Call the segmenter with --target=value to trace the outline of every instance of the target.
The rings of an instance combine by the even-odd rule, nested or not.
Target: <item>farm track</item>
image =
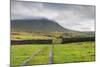
[[[34,57],[38,55],[40,53],[44,51],[46,47],[39,49],[38,51],[32,54],[32,56],[31,56],[26,60],[22,62],[21,66],[25,66],[29,63],[27,62],[31,62],[29,61],[35,58]],[[48,63],[51,64],[53,63],[53,49],[54,48],[50,47],[48,55],[49,58]]]
[[[33,53],[35,52],[33,52],[32,56],[31,56],[26,60],[22,62],[21,66],[23,66],[27,65],[28,62],[32,59],[38,54],[44,50],[44,48],[39,49],[37,52]]]
[[[53,62],[53,48],[51,46],[49,53],[49,64],[52,64]]]

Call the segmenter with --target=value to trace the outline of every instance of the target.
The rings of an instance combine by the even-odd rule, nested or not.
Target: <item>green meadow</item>
[[[28,62],[28,64],[26,65],[33,64],[47,64],[48,62],[47,63],[48,57],[48,55],[49,51],[48,53],[50,46],[51,45],[45,45],[37,44],[39,45],[35,44],[34,45],[32,44],[26,44],[24,45],[12,45],[11,48],[11,66],[15,66],[20,65],[26,60],[30,57],[33,56],[31,55],[37,52],[37,51],[41,49],[43,51],[39,53],[37,53],[37,55],[32,58],[33,59],[29,61],[33,61],[32,62]],[[34,59],[34,62],[33,60]]]
[[[78,43],[74,43],[60,44],[28,44],[18,45],[20,44],[16,45],[12,45],[11,48],[11,66],[13,66],[22,65],[24,62],[25,61],[31,57],[33,54],[34,56],[24,65],[29,65],[44,64],[49,64],[49,60],[50,58],[49,56],[50,48],[55,48],[53,50],[53,57],[52,55],[53,59],[53,63],[65,63],[80,62],[84,62],[95,61],[95,42],[76,42]],[[40,52],[37,51],[41,50],[40,51]],[[51,46],[53,45],[53,47]],[[36,53],[38,54],[35,54]]]
[[[79,62],[85,62],[94,61],[95,59],[95,43],[93,42],[79,42],[77,43],[73,43],[58,45],[54,45],[54,58],[53,56],[54,60],[54,63],[66,63]]]

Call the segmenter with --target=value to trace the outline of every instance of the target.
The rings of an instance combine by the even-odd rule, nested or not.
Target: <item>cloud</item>
[[[46,18],[56,21],[56,22],[65,28],[68,28],[73,30],[84,31],[94,31],[95,17],[95,7],[91,5],[91,6],[82,5],[78,5],[64,4],[48,3],[32,2],[25,2],[15,1],[11,1],[11,18],[12,20],[17,19],[38,19],[43,17]]]

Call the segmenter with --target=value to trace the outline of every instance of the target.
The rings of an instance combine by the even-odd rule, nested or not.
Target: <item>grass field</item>
[[[64,63],[77,62],[83,62],[94,61],[95,59],[95,43],[93,42],[79,42],[77,43],[72,43],[66,44],[60,45],[62,44],[58,45],[54,45],[54,63]]]
[[[38,56],[35,56],[34,61],[30,60],[33,62],[30,62],[26,65],[33,64],[47,64],[48,62],[47,63],[48,59],[48,54],[49,52],[48,51],[51,45],[42,45],[38,44],[37,46],[37,44],[31,45],[33,44],[29,44],[25,45],[12,45],[11,48],[11,65],[15,65],[13,66],[18,65],[20,65],[33,54],[39,50],[39,49],[43,49],[42,53],[40,55],[40,53],[36,55]]]
[[[75,62],[94,61],[95,59],[95,46],[94,42],[77,42],[79,43],[75,43],[61,44],[53,44],[54,45],[53,54],[53,63],[64,63]],[[45,44],[46,45],[42,44],[44,45],[38,44],[29,44],[25,45],[12,45],[11,48],[11,65],[20,65],[27,59],[40,49],[42,49],[44,50],[39,53],[28,62],[27,65],[43,64],[48,64],[49,60],[49,55],[50,49],[52,46],[52,44]]]
[[[22,32],[20,33],[11,33],[11,40],[33,40],[31,39],[35,40],[39,40],[37,39],[42,40],[46,40],[50,38],[46,36],[42,35],[44,34],[35,33],[37,34],[33,33],[27,33],[23,32],[25,33]]]

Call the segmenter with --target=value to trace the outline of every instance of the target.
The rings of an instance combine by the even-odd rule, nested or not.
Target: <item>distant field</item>
[[[79,43],[75,43],[61,44],[54,44],[53,55],[53,63],[62,63],[77,62],[92,61],[96,60],[95,59],[95,46],[94,42],[77,42]],[[44,45],[38,44],[29,44],[25,45],[12,45],[11,48],[11,65],[20,65],[27,59],[31,56],[32,56],[32,54],[36,53],[39,49],[43,49],[44,50],[39,53],[32,59],[27,63],[27,65],[42,64],[48,64],[49,62],[49,55],[50,49],[52,44],[44,44],[46,45],[42,44]]]
[[[64,37],[70,38],[75,37],[73,38],[80,37],[85,37],[83,38],[88,37],[95,37],[94,34],[83,33],[81,32],[82,33],[78,32],[71,32],[67,33],[61,32],[34,32],[28,33],[30,32],[26,33],[28,32],[12,32],[11,35],[11,40],[46,40],[50,39],[54,38],[52,39]]]
[[[22,32],[20,33],[11,33],[11,40],[32,40],[32,39],[36,40],[40,39],[38,40],[44,40],[49,38],[50,37],[44,36],[43,35],[38,33],[39,34],[35,33],[37,34],[33,33],[28,33]]]

